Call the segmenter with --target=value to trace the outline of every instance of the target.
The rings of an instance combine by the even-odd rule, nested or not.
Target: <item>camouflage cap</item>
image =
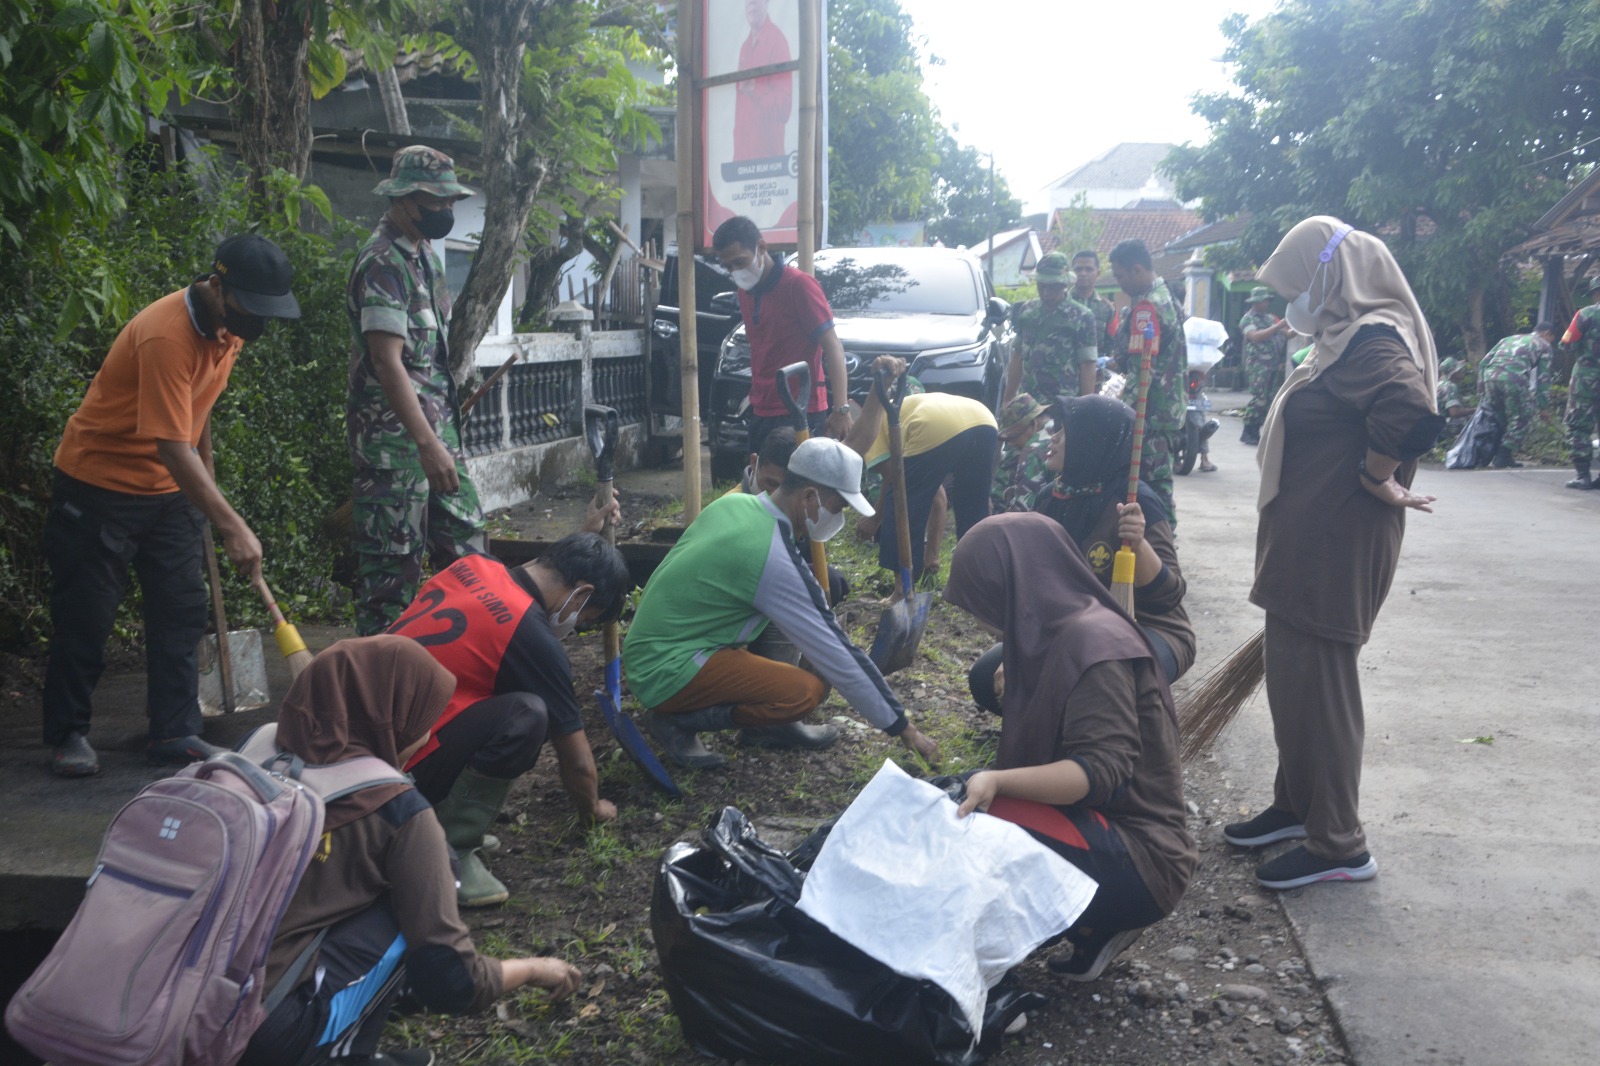
[[[1003,407],[999,418],[1000,436],[1006,436],[1029,424],[1041,415],[1045,414],[1047,409],[1028,393],[1019,393]]]
[[[1074,279],[1070,270],[1070,262],[1064,253],[1058,251],[1049,253],[1040,259],[1035,274],[1035,284],[1070,284]]]
[[[1256,286],[1250,290],[1248,297],[1249,303],[1254,303],[1271,299],[1273,294],[1271,289],[1265,286]]]
[[[457,182],[453,159],[441,152],[425,145],[413,145],[401,149],[394,155],[390,177],[376,186],[373,191],[376,195],[393,198],[402,197],[418,191],[441,197],[460,199],[473,195],[475,191]]]
[[[1442,379],[1449,378],[1464,368],[1464,363],[1460,358],[1452,357],[1446,357],[1438,362],[1438,376]]]

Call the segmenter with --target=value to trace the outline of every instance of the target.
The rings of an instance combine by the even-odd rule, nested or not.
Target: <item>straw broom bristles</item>
[[[1200,684],[1187,692],[1177,706],[1181,759],[1188,760],[1205,752],[1257,690],[1264,678],[1264,629],[1245,642],[1226,660],[1210,672]]]

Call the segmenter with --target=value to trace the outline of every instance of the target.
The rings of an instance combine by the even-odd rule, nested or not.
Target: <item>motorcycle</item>
[[[1197,463],[1204,444],[1219,428],[1219,421],[1208,416],[1213,406],[1203,388],[1209,369],[1208,365],[1203,368],[1190,367],[1187,377],[1187,393],[1188,399],[1183,427],[1178,437],[1176,453],[1173,457],[1174,472],[1179,475],[1189,475]]]

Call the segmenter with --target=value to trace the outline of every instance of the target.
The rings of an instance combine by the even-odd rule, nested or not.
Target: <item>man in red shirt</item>
[[[794,72],[786,72],[737,82],[733,136],[734,160],[766,159],[785,156],[785,134],[792,107]],[[768,0],[745,0],[744,7],[750,33],[739,49],[739,70],[747,70],[787,62],[792,59],[788,43],[778,27],[768,17]]]
[[[789,416],[779,393],[778,369],[800,361],[810,366],[813,389],[806,406],[811,433],[843,439],[851,427],[845,354],[834,328],[832,310],[815,278],[780,262],[770,254],[757,226],[747,217],[737,216],[722,223],[713,234],[712,248],[739,288],[740,307],[751,352],[750,410],[747,420],[750,452],[759,452],[767,433],[777,426],[788,424]]]
[[[259,337],[271,318],[299,318],[289,259],[274,243],[255,235],[237,235],[217,246],[208,274],[143,308],[119,333],[55,451],[51,507],[45,523],[45,547],[53,582],[50,608],[53,633],[43,693],[43,735],[53,750],[52,770],[61,777],[83,777],[99,772],[98,758],[88,741],[92,693],[105,666],[104,650],[132,569],[140,576],[145,627],[151,762],[190,761],[220,751],[200,738],[197,647],[206,627],[206,596],[201,568],[202,523],[211,522],[231,562],[244,574],[259,574],[263,550],[256,536],[215,485],[210,416],[243,344]]]

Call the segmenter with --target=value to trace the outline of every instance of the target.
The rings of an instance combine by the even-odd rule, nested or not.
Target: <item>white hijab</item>
[[[1322,215],[1303,220],[1288,232],[1258,274],[1258,279],[1291,301],[1309,290],[1316,321],[1313,351],[1280,388],[1265,422],[1257,455],[1262,475],[1256,508],[1262,509],[1278,495],[1284,447],[1284,412],[1287,399],[1337,361],[1361,327],[1380,323],[1395,328],[1424,376],[1430,405],[1436,405],[1437,359],[1430,328],[1402,271],[1385,244],[1375,236],[1351,229],[1335,217]],[[1340,230],[1347,231],[1334,243]]]

